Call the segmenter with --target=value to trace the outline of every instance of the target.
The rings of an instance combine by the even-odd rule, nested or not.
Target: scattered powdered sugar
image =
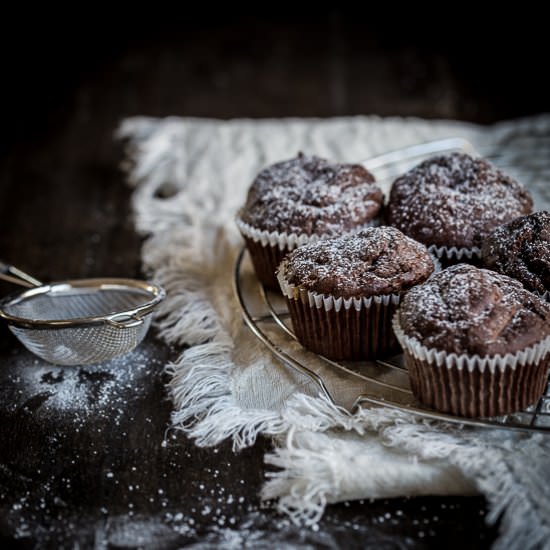
[[[424,284],[413,288],[405,296],[400,307],[400,323],[406,335],[416,339],[426,346],[450,352],[476,354],[482,356],[508,353],[518,351],[538,342],[550,334],[550,305],[522,287],[518,281],[504,275],[465,264],[458,264],[436,274]]]
[[[38,359],[29,359],[33,363],[27,368],[21,367],[17,372],[21,380],[19,385],[28,396],[44,395],[45,399],[41,405],[43,413],[58,411],[72,411],[76,414],[86,416],[95,414],[107,405],[112,409],[118,399],[123,400],[127,399],[128,391],[139,392],[142,387],[138,381],[144,377],[151,376],[152,372],[162,367],[162,362],[149,355],[143,345],[130,353],[104,364],[76,367],[69,367],[52,365]]]
[[[227,470],[231,470],[232,463],[214,459],[211,464],[189,480],[193,497],[181,505],[181,497],[173,493],[169,496],[170,474],[166,479],[166,485],[158,488],[157,495],[149,496],[150,512],[143,511],[143,506],[129,500],[126,512],[111,510],[108,502],[95,513],[82,514],[82,510],[73,511],[70,506],[54,493],[55,479],[29,485],[36,494],[27,491],[13,506],[5,519],[16,538],[37,540],[37,546],[75,547],[92,537],[95,548],[175,548],[182,547],[195,549],[240,548],[262,549],[279,548],[283,549],[338,548],[355,546],[360,536],[363,548],[409,548],[411,541],[404,533],[419,539],[437,537],[441,515],[448,523],[454,521],[455,503],[419,507],[415,501],[355,501],[328,508],[321,523],[308,528],[292,524],[288,518],[277,515],[269,505],[262,505],[256,498],[248,499],[238,492],[241,485],[246,492],[245,480],[236,478],[230,490],[227,481]],[[114,484],[127,475],[140,469],[139,456],[134,464],[116,475],[109,469],[106,476]],[[178,449],[181,443],[182,433],[173,436],[173,448]],[[133,499],[133,493],[141,491],[139,484],[133,484],[128,497]],[[174,457],[183,465],[188,457]],[[174,467],[173,475],[179,475],[176,464],[170,465]],[[208,452],[216,456],[217,448]],[[345,516],[341,514],[343,507],[347,508]],[[37,525],[37,517],[45,518]],[[70,477],[65,482],[70,485]]]
[[[482,239],[494,228],[519,216],[530,213],[533,208],[533,201],[527,189],[484,159],[473,158],[465,154],[456,153],[433,158],[423,162],[396,180],[392,186],[388,208],[388,222],[412,237],[429,245],[465,247],[481,246]]]
[[[400,292],[426,280],[434,270],[434,264],[425,246],[409,238],[393,227],[367,228],[354,235],[329,239],[301,247],[289,254],[284,269],[284,278],[291,284],[317,293],[341,297],[363,297]]]
[[[336,235],[367,223],[377,215],[383,202],[383,195],[378,186],[374,185],[374,177],[362,165],[344,164],[332,164],[318,157],[299,154],[296,158],[275,164],[263,170],[256,178],[249,190],[247,200],[241,214],[242,221],[260,230],[312,235]]]
[[[482,260],[485,266],[489,268],[517,279],[528,289],[542,294],[550,289],[550,212],[542,211],[521,217],[497,228],[484,241],[482,247]]]

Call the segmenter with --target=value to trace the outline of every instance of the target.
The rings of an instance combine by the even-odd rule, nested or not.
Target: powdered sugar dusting
[[[382,191],[374,183],[374,177],[362,165],[344,164],[331,164],[326,160],[318,157],[299,154],[296,158],[275,164],[263,170],[257,177],[249,190],[247,200],[242,212],[243,221],[261,230],[311,235],[336,235],[367,223],[377,215],[383,201]]]
[[[366,297],[384,294],[398,293],[426,280],[434,269],[434,264],[425,246],[407,237],[397,229],[391,227],[367,228],[356,235],[329,239],[299,248],[290,254],[286,263],[284,277],[290,284],[321,294],[331,295],[337,297]]]
[[[530,213],[533,208],[533,201],[528,191],[519,183],[499,170],[487,161],[464,154],[456,153],[437,157],[425,161],[396,180],[392,187],[388,209],[388,222],[412,237],[429,245],[465,247],[481,246],[482,239],[494,228],[519,216]]]
[[[41,408],[42,413],[70,412],[75,424],[85,421],[87,417],[104,413],[105,406],[109,405],[109,416],[116,424],[127,405],[127,391],[139,392],[142,388],[140,382],[162,367],[162,361],[150,356],[144,344],[132,352],[104,364],[75,368],[51,365],[29,355],[29,360],[32,364],[27,368],[20,369],[18,384],[23,388],[21,398],[43,395],[44,399]]]
[[[542,211],[530,215],[518,218],[509,223],[499,227],[485,239],[482,248],[482,258],[485,266],[499,272],[518,279],[527,289],[541,293],[550,290],[550,212]]]
[[[400,310],[400,323],[406,335],[416,339],[426,346],[450,352],[476,354],[481,356],[516,352],[540,341],[550,334],[550,306],[523,288],[519,282],[504,275],[464,264],[459,264],[436,274],[424,284],[409,291],[403,300]]]

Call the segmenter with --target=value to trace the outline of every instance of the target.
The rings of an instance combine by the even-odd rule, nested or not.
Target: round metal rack
[[[361,406],[381,406],[401,410],[424,418],[473,427],[494,428],[550,433],[550,384],[546,389],[545,395],[536,403],[524,411],[500,417],[488,418],[466,418],[449,415],[427,408],[417,401],[411,392],[408,374],[401,355],[382,360],[355,362],[336,362],[304,350],[296,341],[284,299],[277,293],[265,289],[255,278],[249,264],[247,251],[243,247],[236,261],[234,272],[234,287],[241,308],[244,321],[253,333],[283,364],[306,377],[316,385],[321,393],[330,401],[351,410]],[[463,139],[453,138],[419,145],[386,154],[366,161],[364,165],[375,173],[378,182],[389,185],[390,180],[416,162],[429,155],[452,150],[474,152],[473,146]],[[357,396],[351,401],[342,402],[335,387],[348,384],[353,388],[358,388]],[[337,376],[337,384],[332,383]]]

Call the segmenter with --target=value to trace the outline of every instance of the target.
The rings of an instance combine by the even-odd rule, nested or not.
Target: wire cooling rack
[[[441,413],[428,408],[417,401],[411,392],[408,374],[401,355],[382,360],[354,362],[336,362],[303,349],[297,342],[293,332],[285,302],[282,296],[265,288],[251,275],[252,271],[248,266],[248,254],[243,247],[236,261],[234,272],[234,284],[244,321],[256,337],[284,364],[311,380],[329,401],[353,410],[360,406],[383,406],[408,412],[425,418],[475,427],[501,428],[531,432],[541,432],[550,433],[550,383],[546,388],[545,395],[535,404],[523,411],[501,417],[485,418],[465,418]],[[484,151],[479,147],[479,152],[529,185],[534,179],[550,175],[550,134],[537,136],[509,136]],[[375,174],[378,183],[386,192],[393,179],[425,158],[435,154],[453,151],[475,152],[473,145],[461,138],[450,138],[397,150],[365,161],[364,166]],[[358,390],[355,398],[342,401],[338,388],[347,386]]]

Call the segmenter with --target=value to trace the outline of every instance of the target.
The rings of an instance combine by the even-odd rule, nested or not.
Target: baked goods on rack
[[[440,411],[468,417],[501,415],[521,410],[536,402],[544,392],[550,363],[550,305],[522,287],[521,283],[502,274],[465,264],[458,264],[437,273],[425,283],[410,290],[405,296],[394,320],[394,330],[403,349],[413,393],[424,404]]]
[[[476,158],[463,153],[453,153],[428,159],[398,178],[392,185],[387,210],[387,219],[389,224],[396,227],[411,237],[425,244],[438,258],[455,263],[479,258],[482,241],[496,227],[515,218],[532,212],[533,201],[529,192],[525,187],[483,158]]]
[[[481,248],[482,262],[485,267],[518,279],[527,289],[547,298],[550,290],[550,212],[540,211],[529,215],[520,217],[497,228],[486,237]]]
[[[367,228],[354,235],[324,240],[298,248],[284,259],[278,270],[278,277],[282,292],[286,297],[296,337],[307,348],[331,359],[366,359],[380,357],[399,350],[391,325],[392,316],[404,292],[416,284],[424,282],[434,271],[434,261],[425,246],[405,236],[397,229],[390,227]]]
[[[374,182],[374,176],[360,164],[331,163],[327,160],[314,156],[300,154],[295,158],[271,165],[260,172],[250,187],[245,205],[238,214],[237,224],[249,251],[258,279],[269,288],[278,288],[275,270],[285,255],[298,246],[318,240],[355,232],[376,222],[384,201],[382,191]]]

